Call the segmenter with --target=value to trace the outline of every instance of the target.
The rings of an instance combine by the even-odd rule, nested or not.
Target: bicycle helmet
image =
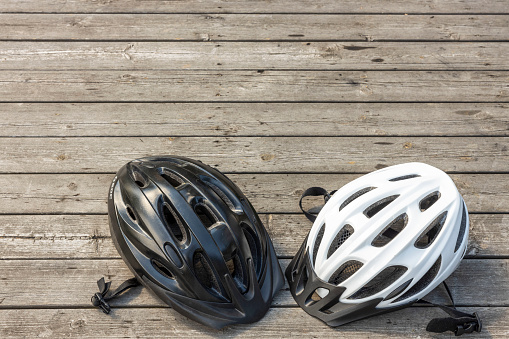
[[[439,169],[422,163],[409,163],[389,167],[370,173],[349,183],[333,194],[320,211],[304,243],[286,270],[291,292],[297,302],[305,311],[332,326],[337,326],[367,317],[405,307],[422,298],[448,277],[458,266],[466,251],[469,228],[469,220],[466,205],[450,177]],[[480,322],[476,330],[480,330]]]
[[[254,322],[262,318],[270,306],[274,295],[283,286],[284,278],[271,241],[255,210],[236,185],[220,172],[198,161],[178,156],[142,158],[129,162],[119,170],[112,183],[109,191],[108,208],[111,235],[117,249],[127,265],[141,283],[177,311],[198,322],[218,329],[231,324]]]

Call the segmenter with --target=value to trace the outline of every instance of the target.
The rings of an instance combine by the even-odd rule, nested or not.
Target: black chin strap
[[[466,333],[481,332],[482,326],[482,322],[476,313],[470,314],[462,312],[456,309],[452,295],[445,281],[442,282],[452,303],[453,308],[444,305],[440,305],[423,300],[419,300],[417,303],[429,304],[438,307],[451,316],[449,317],[432,319],[428,324],[426,328],[428,332],[440,333],[448,331],[454,332],[456,336]],[[336,191],[329,192],[323,188],[319,187],[311,187],[304,191],[299,201],[299,206],[306,217],[313,223],[316,219],[318,214],[323,206],[316,206],[306,211],[302,206],[302,199],[309,196],[324,196],[324,202],[326,203]],[[383,235],[392,239],[398,234],[389,228]]]
[[[105,283],[104,277],[96,281],[100,291],[96,293],[92,296],[91,301],[93,305],[100,308],[104,313],[109,314],[111,309],[107,301],[112,299],[116,297],[125,291],[129,289],[140,285],[136,278],[132,278],[125,281],[113,292],[109,291],[112,282]]]
[[[456,336],[466,333],[481,332],[482,326],[482,322],[477,314],[477,313],[470,314],[457,310],[452,295],[448,286],[444,280],[442,284],[443,284],[452,303],[452,307],[437,304],[424,300],[420,300],[418,303],[430,304],[434,306],[438,307],[451,316],[449,317],[432,319],[427,325],[426,330],[430,332],[439,333],[450,331],[454,332]]]

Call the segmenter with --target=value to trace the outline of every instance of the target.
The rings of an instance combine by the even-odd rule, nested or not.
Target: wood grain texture
[[[229,70],[264,69],[293,70],[297,69],[316,70],[430,70],[507,70],[508,66],[504,56],[509,54],[509,43],[501,42],[475,42],[469,43],[449,41],[445,42],[360,42],[352,43],[313,42],[174,42],[91,42],[55,41],[51,42],[11,41],[0,43],[0,70],[16,70],[29,61],[31,70],[109,70],[116,69],[128,70],[183,69]]]
[[[121,259],[105,260],[0,260],[0,308],[13,307],[31,307],[50,306],[63,308],[68,307],[91,307],[90,298],[98,290],[96,281],[103,276],[108,281],[112,280],[114,289],[133,275]],[[480,295],[474,291],[485,290],[490,292],[482,294],[482,302],[491,306],[506,306],[509,302],[509,259],[464,259],[458,268],[447,280],[454,299],[457,305],[470,306],[479,305]],[[112,301],[112,306],[149,307],[155,307],[166,306],[163,302],[149,293],[147,289],[139,287],[122,297]],[[275,297],[272,306],[288,307],[297,305],[290,293],[287,282],[284,287]],[[438,303],[448,304],[449,301],[444,289],[437,288],[425,299]],[[284,271],[291,260],[281,258],[280,263]],[[48,288],[48,286],[58,286],[58,288]]]
[[[509,72],[503,71],[407,71],[403,72],[381,71],[223,71],[161,71],[10,71],[0,72],[0,101],[15,102],[32,101],[84,102],[163,101],[167,102],[196,101],[218,102],[225,101],[273,101],[296,102],[308,101],[333,102],[343,101],[370,102],[382,101],[387,102],[401,101],[408,102],[448,102],[452,101],[473,102],[509,102]]]
[[[0,259],[61,258],[119,258],[118,254],[111,240],[107,215],[0,215]],[[470,214],[470,237],[467,255],[476,257],[489,256],[509,256],[509,234],[507,227],[509,220],[509,214]],[[259,214],[272,240],[278,256],[293,256],[298,250],[308,233],[312,224],[301,214],[297,215],[279,214]]]
[[[382,167],[407,162],[418,161],[428,163],[445,171],[463,171],[467,172],[492,171],[507,171],[509,138],[505,137],[476,138],[448,137],[395,137],[391,138],[377,137],[366,138],[346,137],[333,138],[327,137],[178,137],[139,137],[134,138],[118,137],[90,138],[2,138],[0,148],[3,157],[0,163],[0,173],[12,173],[31,172],[36,173],[53,172],[115,172],[124,164],[133,159],[151,155],[176,154],[198,159],[225,172],[369,172]]]
[[[434,334],[424,331],[428,320],[438,317],[444,317],[444,313],[437,308],[431,307],[413,307],[349,324],[336,328],[330,328],[318,320],[308,315],[301,308],[271,308],[264,318],[255,324],[230,326],[222,330],[214,330],[198,324],[170,309],[115,309],[109,317],[97,309],[34,309],[0,310],[3,320],[0,324],[0,336],[7,339],[25,337],[86,338],[202,338],[278,338],[282,337],[301,338],[336,338],[340,337],[359,338],[451,338],[451,331],[444,334]],[[479,312],[483,320],[483,332],[473,334],[477,338],[506,338],[509,334],[509,309],[502,307],[478,307],[474,308],[460,308],[465,312]]]
[[[418,135],[441,136],[509,136],[509,104],[475,103],[428,103],[418,104],[396,103],[304,103],[297,104],[283,103],[109,103],[100,104],[80,103],[5,103],[0,106],[0,136],[169,136],[316,136],[405,136]]]
[[[261,0],[256,1],[242,0],[213,0],[209,1],[189,0],[175,0],[171,1],[151,0],[133,0],[111,1],[83,0],[39,0],[35,2],[28,0],[3,0],[0,4],[0,12],[58,13],[88,13],[92,12],[103,13],[203,13],[336,13],[471,13],[502,13],[507,12],[506,2],[502,0],[480,0],[476,1],[452,0],[448,1],[444,0],[395,0],[388,2],[382,2],[375,0],[344,0],[340,2],[332,0],[319,0],[315,1],[299,0],[283,0],[279,1]]]
[[[0,193],[0,214],[50,214],[73,213],[77,214],[98,213],[107,214],[107,190],[115,174],[16,174],[14,175],[0,175],[0,187],[4,187]],[[361,176],[361,174],[228,174],[228,177],[234,181],[249,199],[259,213],[301,213],[298,204],[299,199],[304,190],[313,186],[320,186],[330,190],[336,189]],[[470,212],[497,213],[509,213],[509,179],[507,174],[453,174],[451,176],[465,200]],[[311,207],[313,203],[324,203],[318,197],[316,201],[309,201]],[[305,201],[305,208],[309,203]]]
[[[504,15],[403,15],[341,15],[221,14],[110,14],[0,14],[0,40],[123,40],[132,41],[155,40],[173,41],[180,40],[205,41],[248,40],[253,41],[276,40],[292,40],[307,41],[312,40],[345,41],[416,40],[452,41],[456,40],[481,41],[506,40],[509,32],[508,17]]]

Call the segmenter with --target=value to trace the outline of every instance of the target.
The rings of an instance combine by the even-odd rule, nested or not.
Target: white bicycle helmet
[[[332,326],[338,326],[356,320],[408,306],[425,296],[447,278],[458,266],[466,251],[469,231],[469,222],[467,209],[462,197],[450,177],[441,170],[423,163],[408,163],[389,167],[370,173],[351,182],[333,194],[320,211],[303,245],[286,270],[291,292],[297,302],[305,311]]]

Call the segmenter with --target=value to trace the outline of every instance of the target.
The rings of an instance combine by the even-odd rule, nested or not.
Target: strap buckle
[[[482,323],[477,313],[472,314],[476,317],[476,320],[469,322],[465,323],[462,325],[457,325],[455,332],[454,330],[455,336],[459,336],[466,333],[471,333],[475,331],[477,332],[481,332],[482,327]]]
[[[91,301],[94,306],[101,308],[101,309],[105,314],[109,314],[111,310],[110,306],[109,305],[104,298],[104,297],[99,291],[92,296]]]

